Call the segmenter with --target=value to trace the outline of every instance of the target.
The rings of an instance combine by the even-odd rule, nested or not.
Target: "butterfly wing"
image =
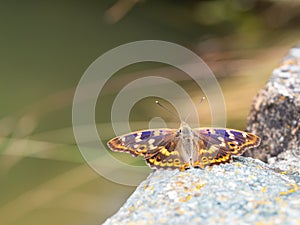
[[[241,155],[245,151],[250,148],[257,147],[260,143],[260,138],[253,134],[242,131],[232,129],[218,128],[202,128],[198,129],[193,130],[195,138],[196,156],[192,166],[199,167],[203,168],[208,165],[212,165],[217,164],[226,163],[231,161],[231,155]]]
[[[184,162],[178,151],[176,149],[179,144],[180,140],[176,129],[154,129],[150,130],[145,130],[134,132],[114,138],[107,142],[109,148],[113,151],[118,152],[126,152],[130,154],[135,157],[141,156],[145,159],[147,164],[152,168],[172,168],[170,169],[181,168]]]

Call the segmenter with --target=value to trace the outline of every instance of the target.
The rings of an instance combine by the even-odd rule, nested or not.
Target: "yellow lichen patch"
[[[255,225],[273,225],[273,223],[269,222],[262,221],[255,223]]]
[[[148,190],[154,191],[152,190],[154,190],[154,187],[152,186],[148,186]]]
[[[256,202],[257,205],[270,205],[273,203],[271,202],[266,199],[263,199]]]
[[[177,212],[179,215],[182,215],[186,212],[184,210],[178,209]]]
[[[267,191],[267,187],[264,187],[260,190],[264,193]]]
[[[190,195],[189,195],[184,198],[182,197],[178,200],[181,202],[187,202],[188,201],[193,197]]]
[[[177,181],[176,183],[178,187],[179,186],[180,187],[181,186],[185,183],[181,181]]]
[[[288,189],[290,190],[280,192],[280,195],[287,195],[295,192],[299,190],[295,189]]]
[[[166,223],[168,220],[168,219],[164,217],[165,218],[160,219],[159,223],[162,224]]]
[[[238,167],[242,167],[243,165],[241,163],[237,162],[236,164]]]
[[[130,206],[128,209],[130,214],[131,213],[135,210],[135,207],[134,206]]]
[[[205,184],[205,183],[201,184],[197,184],[196,186],[196,189],[199,190],[206,185]]]
[[[287,195],[295,192],[299,190],[300,190],[300,187],[296,184],[292,184],[292,186],[291,184],[292,188],[286,191],[280,192],[280,195]]]

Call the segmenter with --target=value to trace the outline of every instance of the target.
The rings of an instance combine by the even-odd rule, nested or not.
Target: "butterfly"
[[[232,158],[231,155],[240,155],[249,148],[257,147],[260,143],[260,138],[254,134],[238,130],[223,128],[197,128],[193,129],[186,123],[182,121],[179,129],[156,129],[142,130],[116,137],[107,142],[108,147],[115,152],[125,152],[130,154],[134,157],[141,156],[152,169],[178,169],[183,171],[192,167],[204,169],[207,166],[222,164],[231,162]]]

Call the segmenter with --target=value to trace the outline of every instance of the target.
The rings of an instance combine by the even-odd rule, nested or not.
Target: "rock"
[[[204,169],[192,169],[182,172],[178,170],[156,170],[150,174],[148,178],[139,185],[136,190],[115,215],[105,221],[104,225],[117,224],[231,224],[300,224],[300,152],[299,148],[300,138],[300,50],[300,46],[291,49],[288,55],[283,60],[281,65],[273,71],[271,78],[255,98],[248,120],[247,130],[256,134],[262,138],[262,142],[260,146],[245,153],[245,155],[254,157],[259,159],[240,157],[235,157],[233,163],[220,165]]]
[[[273,72],[269,80],[263,89],[256,96],[249,115],[247,130],[256,134],[263,139],[259,148],[245,152],[244,155],[259,159],[267,163],[270,157],[275,157],[284,151],[291,151],[295,153],[293,157],[295,157],[295,154],[300,156],[300,151],[299,147],[300,139],[300,86],[300,45],[291,49],[286,57],[282,61],[279,67],[273,70]]]
[[[276,171],[263,162],[251,158],[237,157],[232,164],[224,164],[203,170],[199,169],[191,169],[184,172],[165,170],[156,170],[143,182],[139,185],[133,194],[115,215],[105,221],[105,225],[114,224],[215,224],[300,224],[300,194],[299,190],[300,180],[299,174],[294,174],[290,175]]]

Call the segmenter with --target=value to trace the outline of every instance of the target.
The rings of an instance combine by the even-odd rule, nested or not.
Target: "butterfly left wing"
[[[119,152],[126,152],[130,154],[135,157],[141,156],[145,159],[147,164],[152,168],[160,168],[181,169],[183,170],[188,167],[188,163],[184,161],[179,152],[176,150],[179,145],[180,147],[180,140],[178,137],[178,129],[153,129],[151,130],[145,130],[134,132],[111,139],[107,144],[112,151]]]
[[[220,128],[202,128],[198,129],[194,129],[193,131],[195,139],[196,151],[193,164],[194,167],[199,167],[204,168],[205,166],[217,164],[226,163],[231,161],[231,155],[241,155],[245,151],[250,148],[257,147],[260,143],[260,138],[253,134],[242,131],[232,129]]]
[[[140,156],[147,158],[152,155],[156,153],[160,147],[165,146],[170,140],[174,138],[176,134],[176,130],[172,129],[154,129],[150,130],[143,130],[127,134],[114,138],[107,142],[108,147],[113,151],[118,152],[126,152],[130,154],[135,157]]]

